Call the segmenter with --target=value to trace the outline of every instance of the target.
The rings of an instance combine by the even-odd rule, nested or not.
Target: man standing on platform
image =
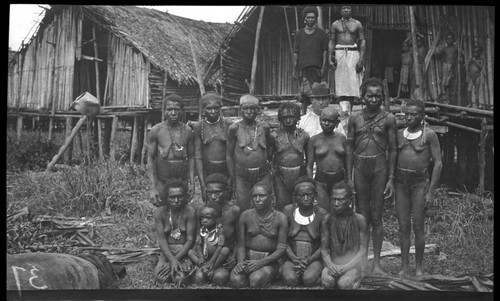
[[[364,73],[365,51],[365,43],[364,30],[362,24],[357,20],[351,17],[352,9],[350,5],[342,5],[340,11],[342,18],[332,23],[328,48],[329,52],[329,63],[335,71],[335,94],[339,99],[339,103],[343,101],[349,101],[352,110],[355,98],[359,98],[359,89],[362,82]]]
[[[293,49],[293,75],[294,79],[298,79],[300,84],[300,94],[302,105],[302,112],[305,113],[306,109],[310,102],[309,97],[310,89],[315,82],[320,82],[326,71],[326,65],[328,41],[326,32],[322,29],[315,26],[318,18],[318,11],[316,7],[312,6],[306,6],[302,12],[302,16],[304,19],[305,27],[296,33]]]

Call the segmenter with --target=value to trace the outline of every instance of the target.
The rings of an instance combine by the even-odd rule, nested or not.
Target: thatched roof
[[[128,42],[140,51],[155,65],[167,73],[173,79],[183,84],[197,84],[196,75],[189,39],[190,37],[198,58],[200,67],[203,68],[216,53],[220,44],[231,28],[233,24],[225,23],[213,23],[189,19],[152,9],[133,6],[109,6],[83,5],[83,10],[87,15],[91,15],[105,27]]]

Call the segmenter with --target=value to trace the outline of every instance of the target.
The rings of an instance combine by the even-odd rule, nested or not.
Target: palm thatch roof
[[[177,16],[158,10],[133,6],[111,6],[83,5],[82,8],[85,14],[123,39],[145,55],[153,64],[167,73],[169,77],[181,84],[197,84],[197,78],[189,39],[191,39],[194,48],[201,68],[205,66],[216,53],[222,41],[233,25],[226,23],[214,23],[194,20]],[[53,5],[54,8],[62,5]]]

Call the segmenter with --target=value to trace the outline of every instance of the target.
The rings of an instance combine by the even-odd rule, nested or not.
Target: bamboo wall
[[[108,99],[108,104],[114,106],[140,106],[149,107],[149,97],[150,93],[148,80],[150,71],[150,64],[143,54],[125,44],[123,40],[115,36],[110,34],[108,38],[108,69],[105,90],[105,99]]]
[[[177,81],[175,81],[168,76],[164,86],[164,74],[157,68],[152,66],[149,78],[150,92],[150,101],[151,105],[150,107],[156,110],[161,110],[164,97],[170,94],[176,94],[182,97],[184,101],[184,110],[191,113],[198,112],[198,108],[200,93],[197,85],[179,85]],[[206,85],[206,91],[211,90]]]
[[[53,21],[39,32],[36,38],[32,40],[30,44],[18,54],[16,63],[9,66],[8,89],[8,106],[14,108],[24,108],[36,110],[66,110],[74,99],[73,90],[73,84],[76,43],[76,26],[75,17],[77,12],[72,9],[68,9],[59,14],[55,15]]]
[[[292,32],[304,26],[301,14],[303,6],[291,7],[286,7],[288,24],[287,30],[283,6],[266,6],[262,28],[256,77],[256,94],[263,95],[281,95],[294,94],[298,92],[298,82],[292,79],[292,67],[290,47],[287,35],[288,30]],[[425,35],[427,49],[431,46],[439,31],[444,35],[443,19],[453,19],[453,27],[458,41],[463,32],[463,54],[467,61],[471,56],[472,48],[475,43],[482,43],[485,50],[483,56],[486,63],[487,86],[488,96],[484,103],[484,107],[490,109],[493,104],[494,36],[494,19],[489,17],[488,10],[492,7],[466,6],[416,6],[416,16],[419,25],[418,31]],[[253,46],[255,42],[255,30],[258,17],[258,10],[249,10],[246,16],[240,20],[239,30],[228,45],[227,51],[222,53],[221,58],[222,90],[225,97],[233,99],[248,91],[244,79],[250,80]],[[410,28],[409,10],[407,5],[359,5],[353,7],[353,17],[364,21],[365,33],[367,41],[366,58],[366,74],[370,77],[370,68],[371,50],[374,43],[372,29],[397,30],[409,32]],[[442,62],[435,55],[430,61],[427,74],[427,83],[429,100],[437,100],[441,93],[439,83],[442,70]],[[322,27],[328,31],[331,23],[340,17],[340,4],[330,6],[322,6]]]

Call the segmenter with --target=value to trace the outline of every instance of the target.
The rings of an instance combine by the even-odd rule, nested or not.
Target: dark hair
[[[177,103],[180,107],[182,110],[184,107],[184,102],[181,96],[180,96],[176,94],[169,94],[165,99],[164,106],[166,106],[166,102],[169,101]]]
[[[295,117],[300,118],[301,114],[301,109],[299,105],[293,102],[283,102],[278,109],[278,120],[280,121],[285,110],[291,110],[294,116]]]
[[[214,100],[218,102],[220,106],[221,104],[222,106],[222,98],[214,91],[208,91],[210,92],[206,92],[199,100],[201,103],[204,109],[210,100]]]
[[[314,13],[316,18],[318,17],[318,11],[316,7],[314,6],[306,6],[302,11],[302,19],[306,19],[305,18],[308,13]]]
[[[218,173],[212,173],[205,178],[205,185],[209,183],[221,183],[225,185],[227,188],[228,184],[228,179],[224,174]]]
[[[425,110],[425,105],[423,101],[416,99],[410,99],[406,104],[407,108],[409,106],[416,106],[420,108],[421,108],[422,112],[426,111]]]
[[[210,208],[214,209],[218,215],[219,218],[222,214],[222,207],[219,203],[212,201],[210,201],[206,203],[206,204],[203,208],[207,207]]]
[[[316,181],[306,175],[304,175],[300,177],[295,181],[294,186],[295,187],[294,190],[295,191],[297,186],[302,183],[309,183],[316,187]]]
[[[360,88],[361,92],[361,97],[364,97],[368,86],[373,87],[381,87],[382,92],[382,96],[385,97],[384,88],[383,90],[383,85],[382,81],[379,78],[373,77],[366,79],[362,84]]]
[[[252,189],[258,186],[265,188],[267,192],[269,195],[270,197],[273,193],[273,191],[270,185],[269,184],[262,181],[257,182],[255,185],[253,185]]]
[[[181,188],[183,189],[183,193],[186,194],[188,190],[187,183],[182,180],[178,178],[173,178],[169,179],[165,182],[164,191],[168,198],[168,190],[171,188]]]
[[[334,190],[338,190],[345,189],[347,193],[346,197],[351,197],[352,195],[352,190],[350,186],[344,181],[340,181],[333,185],[331,193]]]

